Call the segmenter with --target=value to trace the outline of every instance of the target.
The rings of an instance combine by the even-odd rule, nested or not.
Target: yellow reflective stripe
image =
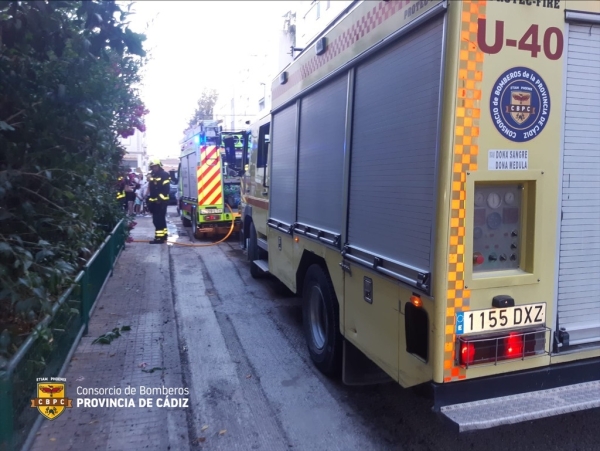
[[[149,198],[148,200],[152,202],[152,201],[156,201],[158,199],[156,198]]]
[[[169,196],[167,195],[159,194],[159,197],[164,200],[168,200],[169,198]]]
[[[163,185],[169,183],[170,179],[167,179],[163,181]]]

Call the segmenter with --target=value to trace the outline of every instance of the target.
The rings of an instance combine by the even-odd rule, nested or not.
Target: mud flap
[[[368,385],[392,382],[393,380],[389,375],[382,370],[349,341],[344,340],[343,347],[342,380],[347,385]]]

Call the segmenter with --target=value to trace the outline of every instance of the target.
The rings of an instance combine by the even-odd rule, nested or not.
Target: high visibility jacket
[[[152,173],[150,175],[148,178],[149,183],[148,186],[149,197],[148,202],[168,202],[169,198],[170,188],[170,176],[168,172],[161,168],[156,174]]]
[[[124,179],[121,175],[118,179],[117,184],[117,191],[116,198],[117,200],[121,200],[125,198],[126,196],[124,190]]]

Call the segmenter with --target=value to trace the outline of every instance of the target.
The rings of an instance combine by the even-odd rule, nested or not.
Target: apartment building
[[[124,156],[122,165],[127,168],[130,168],[136,170],[146,168],[149,162],[149,157],[147,152],[146,133],[136,129],[134,134],[126,138],[119,138],[121,145],[125,148],[126,152]]]

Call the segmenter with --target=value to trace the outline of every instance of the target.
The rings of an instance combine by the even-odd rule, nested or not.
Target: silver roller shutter
[[[584,24],[569,24],[568,40],[562,187],[558,287],[558,325],[569,332],[571,345],[600,341],[600,25]]]
[[[198,199],[198,182],[197,177],[198,155],[199,151],[197,150],[187,156],[188,172],[188,189],[189,197],[194,199]]]
[[[298,223],[337,234],[341,234],[342,212],[342,191],[347,89],[347,77],[344,76],[305,97],[301,103],[298,181]]]
[[[348,239],[349,245],[385,259],[429,271],[431,266],[432,232],[434,226],[435,174],[442,52],[443,18],[439,18],[404,38],[398,43],[357,68],[351,155],[350,198]]]
[[[294,104],[275,114],[273,118],[271,138],[272,142],[272,164],[270,194],[270,218],[290,226],[296,221],[296,203],[297,137],[296,133],[297,125],[297,106]]]
[[[188,155],[181,157],[180,161],[181,165],[181,172],[180,174],[182,190],[183,197],[189,197],[190,187],[189,175],[188,160]]]

